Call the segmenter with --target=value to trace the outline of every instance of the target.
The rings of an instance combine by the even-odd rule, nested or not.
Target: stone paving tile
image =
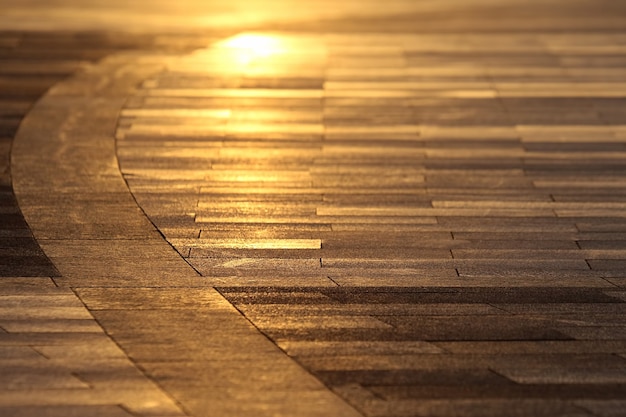
[[[498,397],[518,395],[542,399],[559,396],[562,400],[575,399],[582,395],[599,400],[606,398],[605,402],[610,402],[612,397],[618,396],[624,389],[618,385],[604,385],[596,386],[580,383],[574,387],[566,385],[549,385],[545,384],[521,385],[513,383],[489,371],[484,374],[477,370],[431,371],[420,371],[378,371],[367,373],[371,376],[376,376],[380,377],[380,382],[362,377],[360,373],[339,373],[338,380],[345,380],[349,384],[359,383],[374,394],[390,400],[403,401],[427,396],[433,399],[451,397],[463,397],[469,399],[478,399],[488,397]],[[338,376],[334,373],[322,373],[322,378],[331,381]],[[494,386],[487,389],[486,384]],[[460,380],[467,381],[459,384]]]
[[[623,415],[624,405],[626,405],[623,400],[604,401],[599,401],[590,400],[586,401],[580,401],[576,403],[579,407],[586,409],[597,415],[604,417],[613,417]]]
[[[366,354],[398,354],[443,353],[435,344],[421,341],[406,341],[402,342],[398,341],[389,342],[385,341],[358,341],[350,342],[316,341],[302,341],[278,340],[278,345],[291,356],[321,356],[332,355],[339,347],[343,351],[353,355]]]
[[[77,405],[75,406],[42,406],[0,407],[3,416],[10,417],[37,417],[41,416],[52,417],[80,417],[84,416],[105,417],[128,417],[132,415],[121,407],[116,405],[106,406],[87,406]]]
[[[465,288],[480,288],[489,287],[493,288],[495,283],[499,286],[505,286],[511,288],[550,288],[560,283],[562,287],[576,288],[609,287],[615,285],[610,280],[614,278],[600,278],[576,277],[569,273],[565,282],[562,275],[552,272],[535,273],[533,276],[520,270],[515,274],[504,275],[500,274],[465,276],[458,276],[456,269],[407,269],[387,270],[383,276],[374,269],[367,270],[361,269],[351,269],[354,275],[348,275],[346,269],[335,270],[327,269],[328,277],[332,279],[336,285],[356,287],[399,287],[410,288],[416,285],[425,285],[433,287],[448,287],[461,286]],[[232,285],[237,285],[233,282],[225,284]]]
[[[472,355],[418,354],[414,355],[361,355],[361,360],[366,359],[367,363],[359,363],[359,356],[335,356],[331,358],[317,357],[301,357],[297,359],[319,372],[338,372],[359,371],[364,375],[369,372],[414,370],[418,371],[475,370],[495,369],[501,375],[515,377],[515,371],[522,367],[519,383],[526,383],[521,375],[525,375],[529,384],[540,383],[553,384],[555,389],[567,391],[567,387],[574,388],[575,384],[587,381],[591,384],[599,384],[598,391],[602,391],[603,380],[606,388],[615,380],[613,392],[605,392],[604,398],[620,398],[619,390],[623,390],[623,385],[619,381],[622,374],[611,366],[621,359],[614,355],[606,355],[606,358],[600,358],[584,355],[577,355],[573,357],[597,365],[603,362],[603,368],[597,369],[585,368],[571,361],[572,355],[544,355],[538,358],[537,355],[502,355],[498,356]],[[450,384],[462,384],[461,380],[451,379]],[[598,359],[612,359],[612,363],[606,360],[602,362]],[[588,394],[598,395],[591,390]],[[584,392],[576,396],[585,396]],[[488,385],[481,388],[488,390]]]
[[[626,330],[624,327],[608,326],[567,326],[563,325],[559,328],[562,332],[580,340],[624,340],[626,337]]]
[[[563,335],[548,322],[540,319],[523,319],[519,317],[491,316],[481,316],[479,326],[473,316],[462,316],[427,318],[422,316],[410,317],[386,316],[379,319],[393,326],[394,330],[406,337],[419,338],[432,341],[439,340],[457,340],[461,338],[469,340],[518,340],[522,338],[529,340],[551,340],[568,339]]]
[[[544,362],[533,359],[530,364],[526,361],[521,361],[515,365],[505,365],[495,364],[493,370],[520,384],[580,384],[622,384],[625,375],[624,368],[625,363],[622,359],[615,356],[597,357],[582,356],[580,362],[572,363],[566,363],[558,356],[548,356]]]
[[[37,407],[45,410],[49,408],[64,407],[71,409],[77,407],[85,407],[96,410],[100,407],[120,404],[121,408],[128,410],[128,414],[143,416],[158,416],[169,417],[185,415],[172,401],[155,388],[150,390],[133,390],[112,388],[105,390],[84,390],[52,389],[39,391],[34,396],[32,390],[15,390],[0,392],[0,400],[8,408]]]
[[[293,297],[298,297],[294,301],[313,299],[322,301],[345,304],[383,304],[388,305],[408,303],[422,304],[427,303],[457,303],[461,304],[474,303],[487,304],[508,303],[513,304],[558,303],[611,303],[622,302],[623,295],[619,291],[614,294],[604,289],[584,288],[493,288],[464,288],[454,287],[448,288],[416,287],[408,289],[402,287],[392,288],[379,287],[359,288],[330,288],[308,289],[295,287],[287,288],[265,287],[251,287],[244,288],[234,288],[225,287],[219,288],[221,293],[234,303],[259,304],[293,304],[289,300]]]
[[[25,367],[14,366],[4,366],[5,370],[0,381],[0,387],[4,390],[13,390],[28,389],[35,390],[58,389],[87,389],[88,385],[76,377],[65,372],[60,372],[52,370],[44,370],[40,369],[35,373],[29,372],[34,364],[29,362]]]
[[[246,314],[249,318],[269,316],[297,317],[335,315],[341,316],[346,314],[363,316],[372,315],[382,316],[389,315],[450,316],[457,315],[502,314],[504,309],[486,304],[454,304],[441,303],[397,304],[352,304],[348,310],[340,303],[331,304],[297,305],[281,303],[258,304],[254,303],[246,304],[238,304],[238,309]]]
[[[625,349],[625,341],[601,341],[597,340],[587,341],[576,340],[560,341],[546,341],[501,341],[496,343],[483,341],[463,341],[441,342],[432,343],[436,346],[446,351],[453,353],[478,354],[508,354],[561,353],[565,354],[610,353],[619,352]]]
[[[370,416],[382,416],[391,415],[405,417],[419,415],[424,415],[440,417],[456,416],[460,415],[475,417],[507,415],[516,416],[551,416],[555,415],[573,417],[590,416],[590,413],[559,401],[535,399],[517,400],[484,399],[424,400],[385,401],[375,397],[371,394],[362,394],[357,387],[349,386],[338,390],[337,391],[354,402],[364,404],[363,409],[364,414]]]
[[[351,409],[345,412],[336,410],[346,407],[344,401],[338,396],[334,398],[335,402],[328,405],[322,403],[327,395],[325,390],[300,392],[292,390],[286,392],[274,391],[266,391],[258,392],[254,390],[240,390],[237,394],[227,394],[211,392],[203,395],[192,390],[184,389],[184,393],[179,394],[186,399],[192,413],[197,413],[197,410],[203,410],[210,409],[212,413],[223,415],[288,415],[292,412],[305,417],[330,414],[339,416],[348,415],[362,415]],[[172,388],[173,392],[177,392],[176,388]],[[216,405],[217,399],[222,401]],[[263,400],[260,405],[259,397]]]

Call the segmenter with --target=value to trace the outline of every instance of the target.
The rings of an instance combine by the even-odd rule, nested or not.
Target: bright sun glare
[[[251,62],[257,58],[264,58],[284,52],[284,47],[279,37],[266,35],[250,34],[241,34],[225,40],[219,45],[229,49],[236,61],[243,65]]]

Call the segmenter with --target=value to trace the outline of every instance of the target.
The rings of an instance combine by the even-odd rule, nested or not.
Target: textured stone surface
[[[0,415],[170,416],[179,415],[554,416],[623,415],[626,327],[624,323],[625,201],[624,6],[610,1],[537,2],[402,2],[338,4],[303,2],[297,10],[266,1],[255,22],[272,15],[275,25],[246,32],[251,13],[236,19],[244,32],[221,40],[188,31],[217,3],[208,2],[159,18],[165,5],[154,5],[148,19],[140,5],[86,5],[67,0],[63,9],[31,1],[31,11],[48,10],[51,18],[39,25],[120,27],[135,19],[134,29],[153,30],[161,21],[174,28],[187,12],[198,15],[182,34],[57,33],[47,34],[2,33],[0,37],[0,155],[14,154],[0,171],[0,320]],[[19,14],[31,28],[24,6],[10,5],[0,21]],[[228,27],[226,11],[204,21]],[[32,241],[28,225],[46,254]],[[114,23],[109,12],[122,8]],[[246,2],[251,11],[262,3]],[[242,10],[236,0],[229,10]]]
[[[4,329],[0,337],[0,366],[2,370],[0,378],[0,412],[6,416],[69,415],[119,416],[130,415],[158,415],[177,416],[184,415],[180,408],[130,361],[124,351],[108,337],[78,297],[71,290],[47,285],[44,281],[23,286],[11,282],[0,283],[0,328]]]
[[[49,371],[34,363],[5,366],[7,381],[0,382],[13,391],[14,396],[0,395],[0,403],[10,408],[29,405],[41,407],[71,406],[93,406],[119,404],[132,415],[214,415],[217,409],[220,415],[323,415],[354,416],[359,414],[264,336],[213,288],[193,289],[206,286],[201,278],[161,236],[157,229],[134,202],[115,163],[114,130],[120,108],[134,86],[166,61],[168,56],[123,54],[102,62],[84,88],[73,88],[82,81],[80,76],[59,84],[28,113],[15,140],[13,155],[16,194],[33,229],[61,274],[54,281],[69,298],[51,297],[47,292],[16,300],[13,294],[4,301],[19,305],[20,311],[5,310],[7,317],[0,317],[0,329],[8,335],[37,333],[84,334],[99,332],[109,343],[99,346],[91,339],[76,344],[68,351],[44,345],[35,347],[43,355],[61,355],[55,368]],[[27,389],[36,389],[36,400],[26,403]],[[41,311],[47,297],[54,303],[53,308]],[[197,369],[198,381],[188,378],[190,369]],[[112,344],[124,352],[119,356],[110,350]],[[53,195],[61,196],[62,207],[58,207]],[[98,362],[91,359],[96,353],[105,355]],[[49,153],[59,155],[59,159],[48,161]],[[26,341],[9,339],[15,347]],[[63,304],[78,301],[79,309]],[[56,384],[58,388],[54,397],[50,388]],[[98,192],[96,202],[88,197]]]

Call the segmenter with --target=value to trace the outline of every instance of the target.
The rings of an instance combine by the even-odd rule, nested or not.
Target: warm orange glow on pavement
[[[279,38],[250,34],[243,34],[228,39],[218,44],[223,48],[222,55],[233,65],[240,67],[245,67],[253,63],[260,58],[266,58],[277,54],[281,51]]]
[[[280,37],[276,36],[256,34],[252,33],[246,33],[229,38],[224,41],[219,43],[219,46],[229,48],[233,51],[233,55],[238,58],[238,61],[243,64],[247,64],[256,58],[261,57],[269,57],[280,53],[284,53],[286,48],[282,42]]]
[[[621,416],[626,408],[626,167],[626,0],[205,0],[0,0],[0,367],[0,416],[73,416],[265,417],[526,416]]]

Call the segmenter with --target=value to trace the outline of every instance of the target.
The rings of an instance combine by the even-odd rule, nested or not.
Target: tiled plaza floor
[[[615,3],[572,2],[459,4],[451,1],[400,15],[365,9],[363,16],[316,17],[310,21],[263,23],[251,28],[127,34],[3,32],[0,77],[3,174],[0,287],[0,415],[5,416],[589,416],[626,416],[626,8]]]

